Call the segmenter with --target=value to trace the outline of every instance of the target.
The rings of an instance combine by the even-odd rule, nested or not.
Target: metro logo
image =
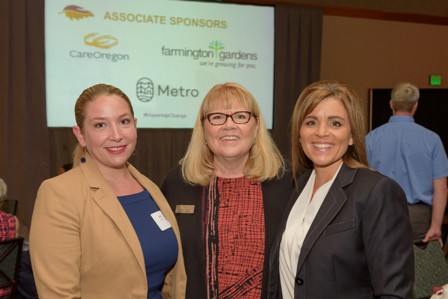
[[[147,102],[151,101],[154,95],[154,85],[152,81],[148,78],[144,77],[139,79],[136,85],[136,91],[137,97],[140,101],[145,102]]]

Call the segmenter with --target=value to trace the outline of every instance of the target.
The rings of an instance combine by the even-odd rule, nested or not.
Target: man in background
[[[441,228],[447,202],[447,187],[448,165],[447,156],[440,138],[435,132],[431,131],[416,123],[414,117],[418,106],[419,88],[405,81],[396,85],[391,94],[390,107],[394,113],[387,123],[371,131],[366,137],[367,154],[370,167],[396,180],[406,193],[413,234],[414,243],[426,242],[438,239],[443,246]]]

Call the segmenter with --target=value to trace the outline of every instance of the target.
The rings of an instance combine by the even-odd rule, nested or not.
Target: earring
[[[80,157],[80,161],[81,163],[85,163],[86,162],[85,153],[85,147],[83,153],[83,154],[81,158]]]

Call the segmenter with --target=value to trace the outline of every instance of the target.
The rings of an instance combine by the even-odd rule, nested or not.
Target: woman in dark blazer
[[[357,94],[348,85],[338,82],[322,81],[309,85],[298,98],[292,117],[292,169],[304,174],[295,178],[297,191],[292,196],[271,254],[268,292],[269,298],[323,299],[412,298],[413,273],[413,259],[411,229],[408,214],[405,194],[397,183],[387,177],[368,169],[364,143],[365,129],[361,103]]]
[[[216,84],[206,96],[200,108],[189,146],[180,166],[170,172],[162,187],[162,191],[175,212],[181,233],[185,264],[188,279],[186,295],[186,299],[215,299],[219,298],[252,299],[266,298],[267,269],[270,249],[290,195],[294,189],[291,176],[284,175],[285,167],[282,157],[270,136],[258,106],[252,94],[242,86],[236,83]]]
[[[207,298],[206,292],[207,288],[206,271],[204,248],[202,236],[202,222],[204,214],[201,208],[202,203],[205,199],[204,194],[204,187],[186,184],[182,178],[181,167],[176,167],[170,171],[162,187],[165,197],[168,198],[172,209],[174,210],[181,233],[186,267],[188,278],[186,298]],[[270,248],[274,239],[286,205],[286,203],[283,199],[289,198],[292,189],[291,176],[285,176],[280,179],[269,180],[261,183],[264,207],[265,225],[265,236],[266,240],[264,248],[265,252],[269,253]],[[266,282],[267,272],[263,270],[263,277],[262,281]],[[266,287],[264,283],[263,288],[264,292],[261,298],[266,298]],[[266,270],[269,260],[267,255],[264,262]]]

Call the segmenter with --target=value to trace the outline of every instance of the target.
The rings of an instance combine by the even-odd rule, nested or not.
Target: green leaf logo
[[[209,48],[215,51],[215,55],[217,59],[218,57],[218,52],[224,49],[225,48],[222,42],[217,40],[210,42],[208,48]]]

